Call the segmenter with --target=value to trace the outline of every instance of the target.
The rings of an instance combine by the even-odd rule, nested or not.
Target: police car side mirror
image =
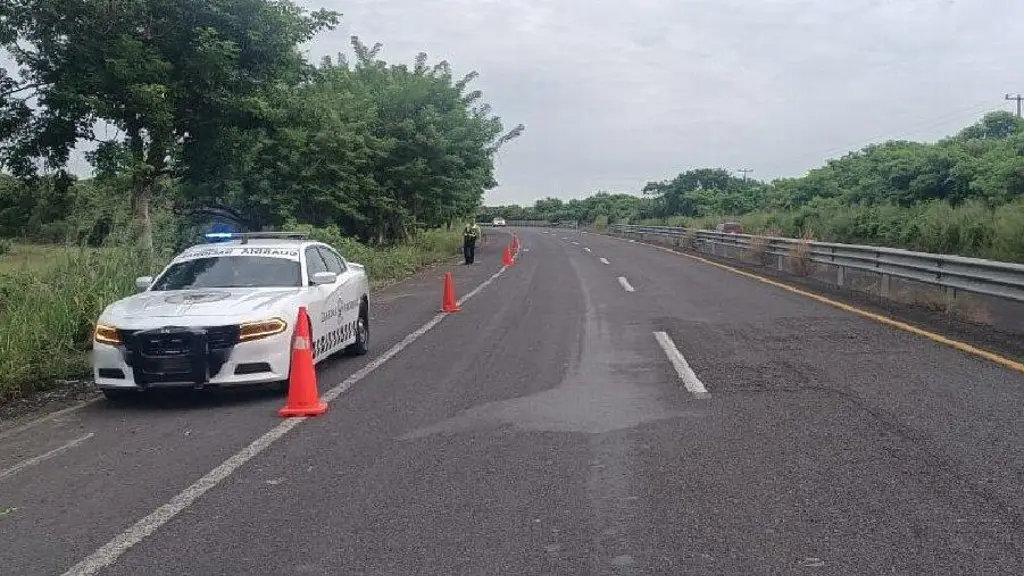
[[[135,286],[138,292],[142,292],[147,290],[153,282],[153,276],[143,276],[141,277],[137,277],[135,281]]]
[[[314,274],[311,280],[311,284],[316,285],[320,285],[333,284],[337,281],[338,277],[337,273],[331,272],[318,272]]]

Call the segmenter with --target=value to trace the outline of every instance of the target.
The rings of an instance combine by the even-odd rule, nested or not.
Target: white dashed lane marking
[[[675,369],[687,390],[697,397],[702,399],[710,397],[704,385],[699,379],[686,360],[666,332],[660,331],[654,333],[656,339]]]

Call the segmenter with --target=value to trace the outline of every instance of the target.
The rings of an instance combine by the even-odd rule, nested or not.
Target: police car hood
[[[117,302],[108,308],[108,314],[114,318],[133,319],[176,317],[235,316],[243,317],[271,316],[300,293],[300,288],[211,288],[204,289],[173,291],[149,291],[140,293]]]

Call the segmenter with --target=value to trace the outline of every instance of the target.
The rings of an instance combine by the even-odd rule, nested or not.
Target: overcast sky
[[[527,132],[502,150],[498,159],[498,188],[487,194],[487,204],[530,203],[541,196],[583,197],[597,190],[636,192],[647,180],[661,180],[693,167],[749,168],[760,179],[799,175],[848,150],[889,138],[934,140],[977,120],[987,110],[1014,108],[1003,95],[1024,90],[1024,2],[1015,0],[488,0],[298,0],[309,9],[324,7],[342,12],[342,27],[319,37],[309,46],[311,59],[349,49],[348,37],[355,33],[368,44],[383,42],[382,58],[410,63],[418,51],[427,51],[432,62],[447,58],[458,75],[474,69],[482,75],[475,83],[508,127],[524,122]]]
[[[1024,2],[1009,0],[401,0],[304,0],[307,6],[321,5],[343,12],[343,27],[317,40],[311,49],[318,54],[335,52],[354,33],[368,43],[383,42],[385,59],[409,61],[422,49],[434,59],[447,58],[459,72],[476,69],[481,75],[476,84],[509,126],[524,122],[527,132],[502,150],[498,163],[499,188],[487,194],[488,203],[530,202],[542,196],[579,197],[598,189],[636,191],[648,180],[667,178],[691,167],[751,168],[760,179],[800,175],[831,157],[877,140],[895,137],[934,140],[976,120],[986,110],[1012,108],[1004,93],[1024,91]]]

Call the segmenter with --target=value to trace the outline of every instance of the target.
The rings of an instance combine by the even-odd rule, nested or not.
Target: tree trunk
[[[131,203],[133,222],[135,229],[135,238],[137,247],[144,251],[147,255],[151,256],[153,252],[153,236],[152,223],[150,215],[150,208],[153,184],[152,180],[145,175],[138,174],[134,178]]]
[[[150,203],[152,196],[152,189],[149,168],[145,161],[145,143],[143,138],[141,126],[132,126],[129,130],[128,146],[133,160],[132,185],[131,195],[132,229],[132,239],[136,247],[142,250],[147,256],[151,256],[153,247],[152,226],[150,215]]]
[[[166,146],[167,138],[152,134],[147,146],[141,126],[135,126],[131,132],[129,144],[135,164],[132,180],[132,189],[131,206],[136,245],[151,262],[154,252],[153,230],[150,210],[154,189],[166,166]]]

